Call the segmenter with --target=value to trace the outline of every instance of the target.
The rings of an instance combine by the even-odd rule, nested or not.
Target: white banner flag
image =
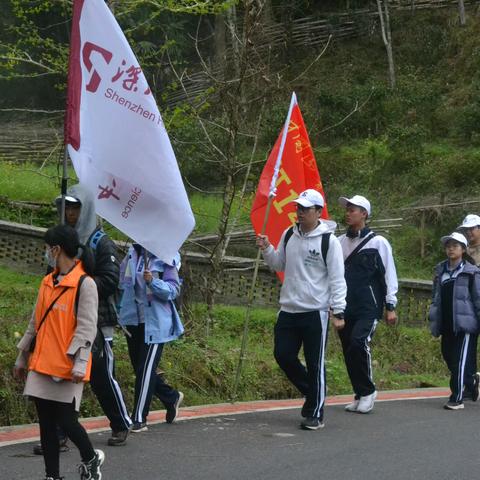
[[[76,172],[82,184],[95,194],[97,213],[167,263],[171,263],[177,251],[193,229],[195,222],[170,141],[154,98],[136,58],[113,15],[103,0],[74,0],[68,86],[68,96],[65,126],[65,141]]]

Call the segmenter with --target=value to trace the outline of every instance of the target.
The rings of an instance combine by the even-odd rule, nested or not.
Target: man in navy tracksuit
[[[339,202],[346,210],[347,233],[339,237],[345,263],[345,277],[347,285],[347,303],[344,322],[335,322],[341,341],[347,370],[355,395],[353,402],[347,405],[345,409],[350,412],[367,413],[372,411],[377,394],[373,381],[370,342],[378,322],[385,314],[386,322],[391,325],[396,323],[395,309],[397,301],[398,282],[391,247],[385,238],[374,233],[366,226],[366,222],[371,213],[370,203],[364,196],[356,195],[352,198],[340,197]]]
[[[336,224],[328,221],[321,221],[320,217],[324,203],[322,195],[314,189],[308,189],[300,194],[296,201],[298,224],[284,231],[276,251],[264,235],[257,236],[257,244],[262,251],[265,261],[273,270],[286,272],[280,295],[280,310],[275,328],[274,347],[275,359],[290,380],[305,397],[302,413],[304,419],[301,423],[302,429],[315,430],[323,427],[323,412],[326,392],[325,371],[325,356],[330,308],[333,320],[343,318],[346,290],[342,253],[338,240],[333,234]],[[303,345],[306,367],[299,361],[298,354]]]

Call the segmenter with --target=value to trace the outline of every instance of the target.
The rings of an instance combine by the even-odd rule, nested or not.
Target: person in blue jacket
[[[464,259],[467,246],[467,240],[462,234],[455,232],[450,235],[442,237],[441,241],[445,248],[447,259],[435,266],[435,276],[433,284],[433,298],[429,313],[431,332],[436,337],[441,336],[441,352],[451,374],[450,379],[451,396],[443,408],[450,410],[464,409],[463,399],[468,397],[475,402],[479,396],[479,373],[470,373],[476,371],[476,347],[478,334],[480,330],[480,269]]]
[[[156,371],[161,358],[164,344],[180,337],[184,330],[174,302],[180,291],[180,282],[178,272],[180,265],[180,255],[176,258],[173,265],[168,265],[137,244],[132,244],[121,266],[120,287],[123,293],[120,305],[119,323],[126,329],[130,360],[136,375],[134,405],[132,414],[133,426],[131,430],[134,434],[147,430],[147,418],[154,393],[166,407],[166,423],[173,423],[178,413],[178,409],[183,400],[183,393],[172,388]]]

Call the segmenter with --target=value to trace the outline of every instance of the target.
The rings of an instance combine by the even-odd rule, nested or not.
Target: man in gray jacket
[[[284,271],[285,276],[280,295],[280,310],[274,332],[274,353],[276,361],[293,384],[306,398],[301,412],[304,419],[301,423],[302,429],[315,430],[323,427],[324,405],[326,393],[325,368],[325,358],[330,308],[334,322],[342,319],[345,307],[346,287],[342,252],[339,242],[333,234],[336,224],[332,222],[319,220],[325,203],[322,195],[314,189],[308,189],[300,194],[296,201],[298,223],[283,232],[277,250],[269,243],[267,236],[261,235],[257,236],[257,244],[261,249],[266,263],[276,271]],[[299,361],[298,354],[303,344],[306,367]]]

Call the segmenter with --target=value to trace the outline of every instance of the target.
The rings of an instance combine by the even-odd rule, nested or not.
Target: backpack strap
[[[327,256],[329,247],[331,232],[326,233],[322,234],[321,247],[322,256],[326,267],[327,265]]]
[[[364,239],[363,241],[358,244],[356,248],[355,248],[345,260],[345,265],[351,261],[354,257],[370,240],[376,236],[375,232],[370,232]]]
[[[287,244],[289,240],[293,234],[293,231],[294,227],[292,226],[290,226],[287,231],[284,238],[284,249],[286,249]]]
[[[321,247],[322,256],[326,267],[327,264],[327,256],[329,247],[331,231],[326,233],[322,234]],[[293,226],[291,226],[287,231],[284,238],[284,249],[286,249],[287,244],[289,240],[293,234]]]
[[[74,306],[74,310],[76,316],[78,310],[78,306],[80,294],[80,290],[83,282],[88,275],[87,274],[83,274],[79,279],[78,285],[76,293],[75,301]]]
[[[100,241],[106,234],[103,230],[100,229],[95,232],[90,239],[89,244],[90,248],[94,251],[95,251]]]

